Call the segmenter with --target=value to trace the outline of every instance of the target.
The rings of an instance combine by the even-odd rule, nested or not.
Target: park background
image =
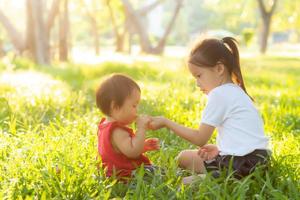
[[[300,159],[300,56],[300,1],[290,0],[110,0],[0,0],[0,199],[186,199],[299,199]],[[113,73],[125,73],[138,82],[142,90],[142,100],[139,113],[154,115],[162,115],[190,127],[197,128],[201,118],[201,112],[205,105],[206,98],[197,88],[192,76],[187,71],[186,60],[190,48],[198,38],[212,37],[220,39],[226,35],[238,39],[240,50],[242,71],[244,74],[246,86],[264,120],[266,133],[271,139],[273,157],[269,172],[264,173],[260,168],[250,176],[239,181],[230,176],[214,179],[208,176],[203,180],[189,186],[181,185],[181,178],[190,173],[176,168],[175,157],[182,149],[198,148],[179,138],[168,130],[149,131],[146,137],[160,137],[162,147],[159,151],[147,153],[153,163],[166,170],[163,176],[158,172],[150,179],[145,178],[143,170],[128,184],[121,183],[112,178],[108,179],[103,176],[103,171],[97,169],[97,124],[102,116],[95,104],[95,91],[102,79]],[[215,135],[210,142],[215,142]]]

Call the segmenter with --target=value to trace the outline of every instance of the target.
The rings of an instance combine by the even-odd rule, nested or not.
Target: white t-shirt
[[[256,149],[268,149],[268,139],[264,134],[262,119],[249,96],[237,85],[232,83],[228,83],[215,88],[209,92],[207,104],[203,112],[201,123],[202,123],[216,127],[218,132],[217,139],[217,145],[220,151],[220,155],[231,155],[242,156],[252,152]]]

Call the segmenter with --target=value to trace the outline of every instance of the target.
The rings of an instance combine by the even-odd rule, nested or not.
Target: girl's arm
[[[137,158],[142,154],[144,150],[145,134],[147,125],[149,121],[149,118],[147,117],[142,116],[137,119],[137,129],[136,133],[134,137],[130,137],[129,133],[121,128],[117,128],[113,131],[112,136],[112,142],[115,147],[122,153],[126,156],[130,158]]]
[[[155,130],[164,127],[168,128],[174,132],[176,134],[181,137],[198,146],[202,146],[205,145],[210,138],[215,128],[215,127],[201,123],[198,130],[193,129],[185,127],[174,122],[166,118],[162,117],[152,117],[152,121],[150,123],[150,128]]]

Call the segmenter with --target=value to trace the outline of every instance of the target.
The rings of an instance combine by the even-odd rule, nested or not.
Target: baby
[[[147,116],[138,116],[137,111],[141,96],[141,90],[137,83],[127,76],[120,74],[115,74],[103,81],[96,93],[96,102],[98,107],[106,117],[101,120],[98,126],[98,152],[101,157],[103,166],[106,170],[106,176],[116,175],[118,177],[130,177],[135,169],[142,165],[153,172],[153,168],[150,161],[143,153],[147,151],[158,150],[159,148],[159,140],[156,138],[145,139],[145,134],[148,129],[148,125],[151,119]],[[136,125],[137,129],[135,133],[127,126],[136,121]]]

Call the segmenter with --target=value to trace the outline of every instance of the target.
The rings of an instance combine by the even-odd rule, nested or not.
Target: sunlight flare
[[[26,72],[21,72],[13,73],[9,72],[3,73],[0,77],[0,85],[7,85],[11,87],[15,88],[16,93],[19,97],[23,97],[28,98],[31,104],[35,104],[35,98],[50,98],[54,99],[59,102],[64,102],[69,93],[69,89],[66,84],[60,81],[54,79],[50,76],[42,73],[31,71]]]

